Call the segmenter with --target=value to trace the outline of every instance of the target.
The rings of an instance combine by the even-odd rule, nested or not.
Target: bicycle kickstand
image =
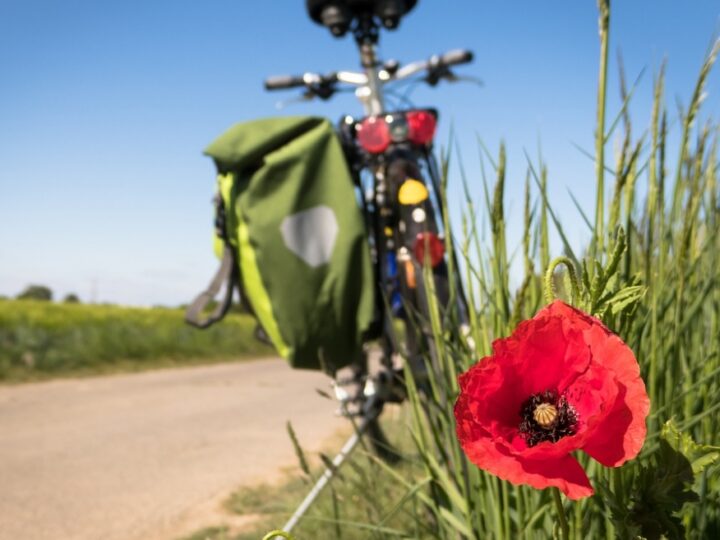
[[[355,431],[332,461],[332,465],[327,467],[323,474],[317,481],[311,490],[282,529],[283,532],[288,533],[294,528],[335,475],[339,468],[348,457],[360,441],[361,437],[367,429],[369,424],[376,419],[382,408],[375,406],[375,399],[373,397],[366,405],[367,413],[359,424],[355,425]],[[271,540],[282,540],[282,536],[276,536]]]

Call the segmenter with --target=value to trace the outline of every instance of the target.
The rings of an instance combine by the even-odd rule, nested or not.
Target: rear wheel
[[[380,308],[384,313],[380,341],[383,345],[381,377],[375,376],[378,403],[399,402],[405,397],[404,373],[391,359],[399,352],[406,358],[418,389],[426,396],[430,390],[430,369],[437,375],[439,368],[436,358],[431,321],[432,308],[436,305],[442,319],[450,300],[448,270],[443,251],[431,264],[432,283],[426,286],[423,259],[415,252],[419,236],[430,235],[440,242],[437,214],[416,156],[407,152],[399,152],[390,158],[383,170],[386,208],[375,209],[374,223],[378,278],[381,288],[378,292],[383,304]],[[377,415],[368,421],[366,435],[372,449],[380,458],[392,463],[399,459],[399,454],[384,432]],[[393,324],[398,318],[404,322],[404,340],[400,344]],[[422,246],[429,248],[428,242],[424,241]]]
[[[379,280],[383,288],[378,292],[383,298],[382,358],[380,374],[372,374],[376,369],[370,368],[379,407],[389,402],[400,402],[407,396],[403,369],[392,362],[393,356],[401,352],[408,363],[417,388],[426,396],[430,391],[430,370],[438,371],[430,315],[434,304],[443,314],[447,309],[449,298],[448,273],[443,254],[436,258],[429,273],[432,277],[432,285],[426,287],[423,260],[415,254],[418,235],[431,234],[439,241],[439,229],[430,193],[416,158],[410,154],[391,157],[383,172],[388,211],[378,210],[374,227],[376,231],[375,246],[377,251]],[[366,435],[372,449],[378,457],[392,464],[400,459],[400,455],[385,433],[379,421],[379,411],[373,411],[367,424]],[[404,322],[404,341],[399,344],[394,323],[398,318]]]
[[[444,255],[444,244],[439,235],[439,228],[429,189],[416,159],[405,157],[400,157],[391,161],[387,168],[387,176],[396,207],[395,241],[397,245],[400,292],[404,308],[401,316],[405,323],[405,341],[407,357],[414,375],[421,388],[427,384],[427,358],[434,364],[435,352],[431,322],[431,313],[435,304],[442,319],[448,307],[449,293],[448,270]],[[430,264],[429,273],[425,269],[424,262]],[[432,283],[425,283],[428,276],[432,276]]]

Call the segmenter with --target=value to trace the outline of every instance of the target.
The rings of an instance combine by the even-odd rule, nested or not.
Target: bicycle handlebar
[[[440,56],[440,61],[442,65],[447,66],[462,64],[471,62],[473,59],[473,55],[472,51],[468,50],[460,49],[455,49],[457,50],[452,50]]]
[[[303,86],[306,84],[303,76],[281,75],[279,76],[272,76],[265,80],[264,85],[266,90],[286,89]]]
[[[402,80],[422,71],[427,71],[431,79],[445,76],[448,67],[473,61],[473,54],[471,50],[455,49],[440,55],[435,55],[425,61],[414,62],[406,65],[387,74],[386,82]],[[365,73],[345,72],[340,72],[323,76],[318,74],[308,73],[301,76],[286,75],[269,77],[264,84],[266,90],[276,90],[300,87],[306,87],[310,89],[315,86],[321,85],[330,89],[338,81],[354,85],[366,84],[367,79]]]

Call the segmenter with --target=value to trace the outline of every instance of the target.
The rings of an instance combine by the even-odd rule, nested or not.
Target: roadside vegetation
[[[524,215],[507,216],[503,205],[506,167],[504,147],[495,155],[483,148],[488,175],[482,174],[486,193],[467,190],[466,226],[454,237],[465,276],[466,291],[473,302],[469,340],[459,343],[443,332],[437,305],[431,309],[436,351],[432,392],[420,396],[411,385],[407,419],[394,432],[405,441],[405,461],[399,466],[389,466],[360,449],[292,534],[295,539],[424,538],[430,539],[545,538],[682,538],[720,538],[720,198],[719,129],[717,120],[702,118],[701,109],[707,78],[720,50],[720,40],[710,49],[693,89],[691,101],[679,110],[666,104],[663,64],[656,70],[650,126],[638,130],[631,118],[633,86],[628,87],[621,72],[621,110],[606,111],[610,1],[600,0],[600,71],[595,149],[587,152],[596,162],[597,197],[590,207],[578,204],[574,221],[587,232],[585,251],[575,252],[546,192],[551,176],[542,158],[528,159]],[[647,435],[640,455],[619,468],[606,468],[582,455],[576,456],[595,489],[595,495],[572,502],[553,489],[539,490],[505,481],[469,463],[457,439],[453,405],[459,390],[457,376],[492,351],[492,340],[510,335],[521,320],[529,319],[553,297],[559,297],[604,321],[635,353],[650,400]],[[229,503],[235,512],[275,514],[262,533],[281,527],[306,492],[295,480],[284,486],[241,490]],[[509,219],[524,219],[525,233],[521,246],[506,246],[505,225]],[[510,253],[519,254],[525,277],[518,289],[510,289]],[[204,531],[214,540],[258,538],[221,529]],[[553,228],[563,243],[558,251],[552,250],[548,239]],[[671,148],[667,138],[672,129],[680,145]],[[490,233],[487,243],[480,231],[486,225]],[[613,155],[605,150],[615,142],[617,150]],[[478,195],[485,200],[484,208],[477,208]]]
[[[256,323],[248,316],[229,313],[223,323],[201,331],[184,324],[182,309],[158,308],[135,308],[67,302],[60,304],[42,300],[26,300],[0,300],[0,381],[27,381],[62,376],[84,375],[233,360],[274,354],[272,350],[252,337]]]
[[[383,473],[384,469],[369,447],[360,446],[343,466],[339,475],[330,485],[298,528],[295,537],[301,539],[334,540],[362,540],[370,538],[383,538],[382,534],[398,533],[403,530],[417,531],[413,538],[421,538],[428,532],[422,522],[415,519],[415,515],[404,506],[405,484],[397,481],[396,477],[413,478],[422,474],[422,464],[406,431],[406,424],[411,419],[407,406],[389,406],[383,415],[382,424],[387,433],[394,433],[398,448],[405,458],[390,475]],[[294,433],[299,465],[287,471],[282,482],[242,487],[233,492],[224,503],[224,510],[228,515],[227,523],[213,524],[182,538],[182,540],[257,540],[286,521],[323,472],[323,463],[332,459],[334,450],[329,449],[318,455],[307,455],[301,448]],[[238,527],[233,516],[242,516],[248,519]],[[336,446],[340,446],[344,441],[339,437]]]

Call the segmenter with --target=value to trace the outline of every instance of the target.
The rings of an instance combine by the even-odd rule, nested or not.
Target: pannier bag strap
[[[220,267],[205,291],[198,295],[186,310],[185,321],[189,324],[198,328],[207,328],[224,317],[228,311],[232,303],[233,292],[238,279],[238,272],[234,252],[231,246],[225,243],[223,250],[223,255]],[[201,315],[205,309],[215,298],[224,283],[226,284],[224,298],[207,317],[201,319]]]

